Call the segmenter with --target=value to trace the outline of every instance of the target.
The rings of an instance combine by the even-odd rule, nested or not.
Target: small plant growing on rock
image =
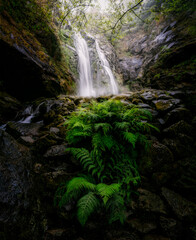
[[[93,178],[95,183],[93,184],[83,179],[77,178],[72,179],[64,188],[63,191],[57,193],[60,200],[59,203],[60,208],[70,200],[80,198],[77,204],[78,210],[78,220],[84,225],[88,217],[98,206],[98,200],[102,199],[105,207],[107,208],[109,203],[114,199],[114,204],[118,197],[124,210],[124,205],[122,199],[129,199],[131,192],[131,186],[137,185],[140,181],[140,176],[137,167],[136,159],[138,150],[147,149],[148,145],[148,141],[145,134],[150,132],[152,128],[157,129],[146,120],[151,119],[151,114],[147,111],[140,108],[133,104],[125,105],[120,101],[114,100],[110,100],[101,103],[93,102],[84,108],[82,107],[71,114],[70,118],[66,121],[67,131],[66,139],[71,147],[68,150],[81,164],[86,174],[90,174]],[[89,198],[89,202],[86,206],[89,211],[83,211],[82,214],[86,214],[85,221],[82,223],[79,212],[81,212],[83,207],[82,203],[85,198]],[[121,212],[117,210],[119,205],[111,204],[112,211],[115,216],[113,219],[122,221]],[[82,180],[84,184],[81,185],[78,181]]]

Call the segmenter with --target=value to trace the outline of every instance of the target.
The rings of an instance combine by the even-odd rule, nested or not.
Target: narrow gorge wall
[[[17,98],[23,101],[35,99],[36,97],[47,96],[55,96],[62,92],[66,92],[70,91],[73,79],[64,61],[64,57],[62,52],[61,45],[56,29],[50,26],[49,27],[43,18],[43,26],[45,23],[45,28],[42,29],[35,34],[35,30],[29,29],[23,24],[17,21],[16,16],[10,16],[9,12],[3,4],[2,4],[0,20],[0,40],[1,62],[1,79],[0,81],[1,91],[5,91]],[[30,12],[28,16],[32,16]]]
[[[146,1],[145,2],[141,12],[145,12],[141,16],[143,22],[138,19],[137,18],[134,26],[124,27],[125,36],[121,41],[117,42],[115,46],[120,63],[120,67],[125,84],[130,84],[131,88],[140,88],[140,86],[146,86],[158,89],[167,89],[182,88],[190,85],[195,85],[195,29],[196,17],[194,11],[187,11],[178,16],[172,15],[166,15],[148,12],[155,6],[156,2]]]

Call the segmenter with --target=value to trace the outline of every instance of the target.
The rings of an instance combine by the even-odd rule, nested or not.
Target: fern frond
[[[109,134],[108,133],[112,128],[111,124],[107,123],[96,123],[94,126],[94,128],[96,132],[102,130],[103,134],[105,135]]]
[[[101,183],[97,185],[96,188],[97,191],[100,196],[102,197],[104,205],[106,205],[107,201],[112,197],[112,195],[118,192],[119,192],[121,185],[116,183],[109,185],[102,183]]]
[[[99,133],[97,133],[93,135],[92,139],[92,143],[93,147],[99,151],[99,150],[103,151],[107,151],[105,150],[108,149],[110,150],[113,146],[117,147],[118,145],[114,138],[110,135],[106,135],[106,136]]]
[[[149,123],[146,123],[146,125],[150,128],[148,129],[153,129],[158,132],[160,132],[160,130],[156,127],[153,125]]]
[[[135,145],[137,141],[138,137],[137,135],[130,132],[123,132],[123,136],[126,141],[132,144],[133,148],[135,148]]]
[[[129,129],[130,123],[128,122],[122,121],[124,122],[116,122],[114,123],[115,129],[123,130],[124,131],[128,131]]]
[[[96,187],[96,185],[90,182],[86,179],[82,177],[76,177],[74,178],[68,182],[66,189],[67,189],[65,194],[63,196],[60,202],[59,201],[59,206],[61,207],[67,203],[71,200],[73,199],[77,199],[83,192],[88,191],[95,191]]]
[[[100,203],[98,199],[95,194],[96,193],[90,192],[89,193],[85,195],[81,198],[80,199],[77,204],[77,209],[78,207],[77,213],[77,217],[81,225],[84,226],[89,217],[98,207],[99,209]]]
[[[110,224],[114,222],[119,220],[121,223],[122,224],[123,224],[126,218],[125,211],[125,205],[123,197],[119,194],[115,194],[107,203],[106,208],[109,213],[109,222]]]

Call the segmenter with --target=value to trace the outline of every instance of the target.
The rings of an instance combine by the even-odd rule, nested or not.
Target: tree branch
[[[82,4],[77,6],[76,6],[68,10],[67,14],[64,16],[60,24],[60,29],[62,26],[62,25],[66,18],[71,12],[72,11],[76,9],[76,8],[83,7],[88,7],[91,5],[89,4],[90,5]],[[90,3],[91,3],[91,2],[90,1]]]
[[[125,11],[117,21],[113,27],[112,28],[113,32],[119,22],[120,20],[121,22],[121,20],[128,12],[133,11],[135,13],[133,10],[135,8],[142,2],[144,1],[142,0],[140,0],[137,4],[130,8]],[[135,15],[137,16],[136,13]]]

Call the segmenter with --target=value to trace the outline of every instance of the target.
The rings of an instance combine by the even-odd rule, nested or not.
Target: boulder
[[[0,92],[0,126],[5,123],[9,120],[11,120],[15,117],[17,113],[22,107],[20,102],[15,98],[11,96],[4,92]]]
[[[161,227],[168,236],[173,238],[174,239],[178,239],[182,234],[182,227],[180,223],[176,220],[175,219],[162,216],[160,216],[160,225]]]
[[[145,101],[151,101],[157,98],[158,96],[159,95],[155,92],[149,91],[147,91],[142,94],[141,95],[142,99]]]
[[[68,153],[64,150],[66,150],[66,145],[64,144],[60,145],[55,145],[49,148],[44,155],[44,158],[65,158]]]
[[[187,218],[187,219],[191,219],[196,217],[196,204],[189,201],[178,194],[171,190],[166,188],[162,188],[162,194],[166,200],[169,205],[172,209],[176,216],[180,219]]]
[[[145,212],[158,213],[166,214],[167,212],[166,205],[165,207],[164,203],[159,196],[154,193],[151,192],[145,189],[138,189],[139,195],[140,193],[138,200],[136,204],[136,207],[137,209],[145,211]]]
[[[134,218],[136,219],[132,219],[128,221],[128,224],[134,229],[141,233],[148,233],[153,230],[157,228],[156,224],[153,222],[147,222],[147,221],[145,222],[140,219]]]
[[[171,125],[182,120],[186,121],[190,121],[191,117],[191,113],[188,109],[181,107],[177,107],[179,108],[176,108],[169,112],[165,117],[165,118],[166,125]]]
[[[160,99],[162,100],[157,100],[153,101],[153,103],[155,106],[157,111],[164,112],[166,112],[173,108],[178,104],[180,103],[180,100],[178,99],[166,100]]]
[[[40,128],[44,125],[41,123],[27,123],[13,122],[9,122],[6,127],[6,131],[10,134],[16,138],[17,138],[21,136],[34,136],[38,137],[40,134]]]
[[[167,138],[163,139],[163,144],[169,148],[173,154],[174,158],[179,160],[180,159],[184,158],[193,154],[194,148],[194,144],[193,146],[194,141],[193,138],[190,137],[184,134],[180,134],[179,132],[178,137],[171,138]]]
[[[160,235],[152,234],[148,234],[147,236],[146,234],[142,240],[173,240],[171,238],[165,237]]]
[[[57,229],[53,229],[49,230],[48,229],[45,235],[45,238],[43,239],[48,240],[62,240],[67,239],[72,240],[70,239],[75,239],[76,235],[76,233],[74,229],[70,228],[65,229],[61,228]]]
[[[9,227],[8,236],[13,236],[15,235],[15,239],[17,239],[16,232],[22,233],[28,226],[27,221],[30,217],[29,208],[31,207],[30,192],[32,188],[32,179],[30,173],[33,159],[30,152],[28,148],[16,142],[14,138],[4,131],[0,130],[0,225],[5,224],[5,232]],[[13,240],[14,238],[8,238]]]
[[[178,122],[165,129],[164,130],[163,132],[165,136],[167,136],[173,138],[174,136],[178,136],[179,134],[183,134],[191,136],[194,134],[194,130],[192,126],[184,121],[185,120],[182,120]]]
[[[164,145],[157,141],[151,141],[150,144],[150,146],[147,153],[141,159],[139,167],[141,172],[145,174],[146,173],[152,173],[157,171],[164,170],[165,167],[167,167],[167,165],[172,163],[173,161],[173,155],[172,153],[167,146]]]

